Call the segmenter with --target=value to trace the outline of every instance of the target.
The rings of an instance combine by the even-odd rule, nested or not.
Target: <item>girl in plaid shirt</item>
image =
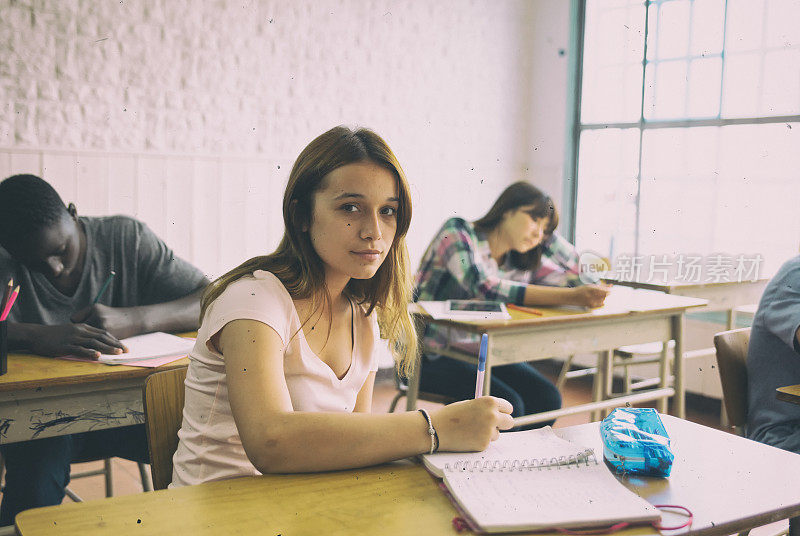
[[[555,232],[558,222],[558,214],[551,198],[529,183],[521,181],[510,185],[499,197],[486,215],[472,223],[460,218],[450,218],[435,236],[423,257],[415,282],[415,300],[481,299],[502,301],[522,305],[575,305],[591,307],[601,307],[608,291],[607,286],[583,285],[579,277],[578,256],[573,246]],[[561,408],[561,397],[555,386],[528,363],[492,367],[491,393],[512,402],[514,417]],[[471,398],[475,374],[474,366],[444,356],[425,355],[420,389],[459,399]],[[428,347],[441,347],[447,342],[442,332],[430,326],[425,334]],[[467,334],[463,334],[463,342],[478,342]]]

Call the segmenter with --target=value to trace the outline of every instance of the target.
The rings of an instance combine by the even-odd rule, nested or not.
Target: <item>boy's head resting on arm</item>
[[[412,291],[405,237],[410,224],[412,210],[408,183],[399,162],[385,141],[371,130],[337,126],[317,137],[299,155],[290,173],[283,200],[284,235],[277,249],[271,254],[250,259],[216,280],[203,297],[201,319],[210,303],[220,296],[229,284],[257,270],[267,270],[279,278],[294,300],[311,298],[314,310],[331,301],[331,292],[341,291],[366,307],[367,314],[376,309],[383,334],[398,353],[401,370],[410,371],[416,356],[416,334],[406,308]]]
[[[541,260],[543,243],[553,234],[559,223],[559,215],[552,198],[528,182],[520,181],[507,187],[500,195],[486,214],[474,223],[475,228],[487,233],[495,240],[502,244],[504,252],[509,254],[509,260],[515,269],[530,270],[537,268]]]
[[[67,207],[53,187],[41,178],[33,175],[22,174],[12,176],[0,182],[0,245],[13,257],[33,271],[41,272],[57,287],[63,286],[66,282],[79,280],[86,246],[84,234],[78,221],[75,206],[71,204]]]

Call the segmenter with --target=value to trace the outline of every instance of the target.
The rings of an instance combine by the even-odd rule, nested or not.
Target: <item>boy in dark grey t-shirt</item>
[[[67,207],[49,183],[32,175],[17,175],[0,182],[0,247],[0,279],[3,285],[12,277],[21,291],[8,320],[9,348],[50,356],[69,355],[96,357],[101,353],[122,353],[125,349],[119,339],[142,333],[157,331],[184,331],[197,329],[200,297],[209,280],[198,270],[178,257],[142,222],[123,216],[96,218],[78,217],[74,204]],[[148,458],[143,425],[36,440],[1,446],[7,469],[0,515],[0,526],[13,523],[14,516],[23,509],[61,503],[69,478],[69,463],[115,456],[146,462]],[[112,270],[116,275],[96,305],[94,300]]]

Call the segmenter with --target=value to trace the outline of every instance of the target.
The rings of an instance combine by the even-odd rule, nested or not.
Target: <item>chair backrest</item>
[[[725,407],[730,424],[736,427],[743,427],[747,420],[747,371],[746,364],[751,328],[743,328],[734,330],[717,333],[714,338],[718,366],[721,382]]]
[[[178,432],[182,423],[182,414],[185,397],[184,382],[186,375],[187,367],[180,368],[154,373],[147,377],[143,389],[143,402],[153,485],[154,490],[165,489],[171,481],[173,468],[172,459],[178,444]]]

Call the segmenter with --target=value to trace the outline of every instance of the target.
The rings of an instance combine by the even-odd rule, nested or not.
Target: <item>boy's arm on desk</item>
[[[124,345],[116,338],[104,330],[83,324],[66,324],[50,326],[38,324],[9,322],[7,331],[9,350],[14,351],[27,351],[44,356],[74,355],[79,357],[94,358],[98,357],[100,353],[113,354],[124,349]]]
[[[98,304],[87,307],[73,316],[72,321],[84,323],[104,330],[121,339],[144,333],[159,331],[170,332],[177,332],[195,330],[198,326],[200,311],[200,300],[207,284],[207,279],[203,285],[191,293],[183,297],[172,301],[149,305],[119,308]]]

